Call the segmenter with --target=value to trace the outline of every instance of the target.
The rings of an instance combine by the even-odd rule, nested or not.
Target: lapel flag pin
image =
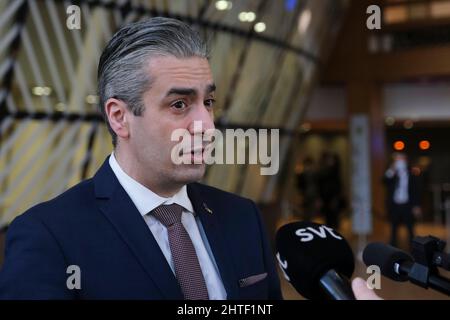
[[[205,204],[207,203],[203,203],[203,206],[206,211],[211,214],[214,212]]]

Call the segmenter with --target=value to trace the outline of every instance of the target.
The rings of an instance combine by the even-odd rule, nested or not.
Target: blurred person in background
[[[337,229],[339,228],[339,214],[343,206],[342,183],[340,173],[340,161],[338,155],[328,152],[324,152],[321,156],[318,177],[318,185],[320,201],[320,213],[324,216],[326,221],[325,223],[330,227]]]
[[[407,228],[409,236],[409,247],[414,237],[414,226],[415,218],[421,217],[421,208],[419,204],[419,197],[417,177],[411,171],[406,154],[402,153],[394,153],[392,156],[392,161],[389,167],[386,171],[383,180],[386,186],[386,207],[391,223],[391,235],[390,244],[397,247],[397,235],[398,227],[404,223]]]
[[[311,220],[317,211],[318,205],[318,192],[317,175],[317,171],[315,166],[314,161],[311,157],[307,156],[303,161],[300,172],[298,173],[296,179],[297,185],[301,198],[301,211],[303,219],[308,221]]]

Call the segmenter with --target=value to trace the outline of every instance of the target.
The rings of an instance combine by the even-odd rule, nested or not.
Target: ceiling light
[[[216,1],[215,5],[216,9],[221,11],[226,10],[230,10],[232,7],[232,2],[230,1],[222,0],[218,0],[220,1]]]
[[[395,124],[395,118],[391,117],[386,117],[385,122],[386,125],[391,126]]]
[[[429,141],[427,140],[423,140],[419,142],[419,148],[422,150],[426,150],[430,149],[430,145],[431,146]]]
[[[249,22],[253,22],[256,18],[256,14],[253,12],[247,12],[246,15],[246,20]]]
[[[61,112],[65,110],[66,106],[63,102],[60,102],[55,105],[56,110]]]
[[[311,12],[309,9],[305,9],[300,16],[298,24],[298,29],[301,34],[304,34],[308,28],[310,24],[311,20]]]
[[[239,20],[242,22],[248,21],[247,20],[247,12],[240,12],[238,16]]]
[[[50,87],[46,86],[36,86],[32,88],[32,91],[33,95],[40,96],[48,96],[51,94],[52,90]]]
[[[396,151],[400,151],[404,150],[405,146],[404,142],[402,141],[395,141],[393,145],[393,146]]]
[[[89,94],[91,95],[87,95],[85,101],[89,104],[97,104],[98,102],[98,96],[96,95]]]
[[[264,22],[259,22],[255,24],[254,29],[256,32],[261,33],[259,32],[264,32],[266,30],[266,26]]]
[[[406,120],[403,125],[405,129],[412,129],[414,125],[414,122],[411,120]]]

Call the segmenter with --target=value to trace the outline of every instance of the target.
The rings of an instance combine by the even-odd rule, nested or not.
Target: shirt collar
[[[183,207],[187,211],[194,214],[193,206],[188,196],[186,184],[176,194],[171,197],[161,197],[131,177],[123,171],[116,159],[113,152],[109,158],[109,164],[114,173],[122,186],[123,187],[142,216],[144,216],[162,204],[166,205],[175,203]]]

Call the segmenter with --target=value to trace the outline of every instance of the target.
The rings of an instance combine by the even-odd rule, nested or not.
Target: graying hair
[[[184,22],[174,19],[162,17],[156,17],[150,19],[125,25],[119,29],[108,43],[100,58],[98,68],[98,83],[99,105],[101,113],[112,136],[112,143],[115,148],[117,144],[117,136],[110,126],[105,109],[105,102],[110,98],[115,98],[124,101],[135,116],[141,116],[145,108],[142,99],[144,92],[150,88],[152,80],[145,66],[152,56],[172,56],[179,58],[199,57],[209,59],[209,54],[207,45],[193,28]]]

